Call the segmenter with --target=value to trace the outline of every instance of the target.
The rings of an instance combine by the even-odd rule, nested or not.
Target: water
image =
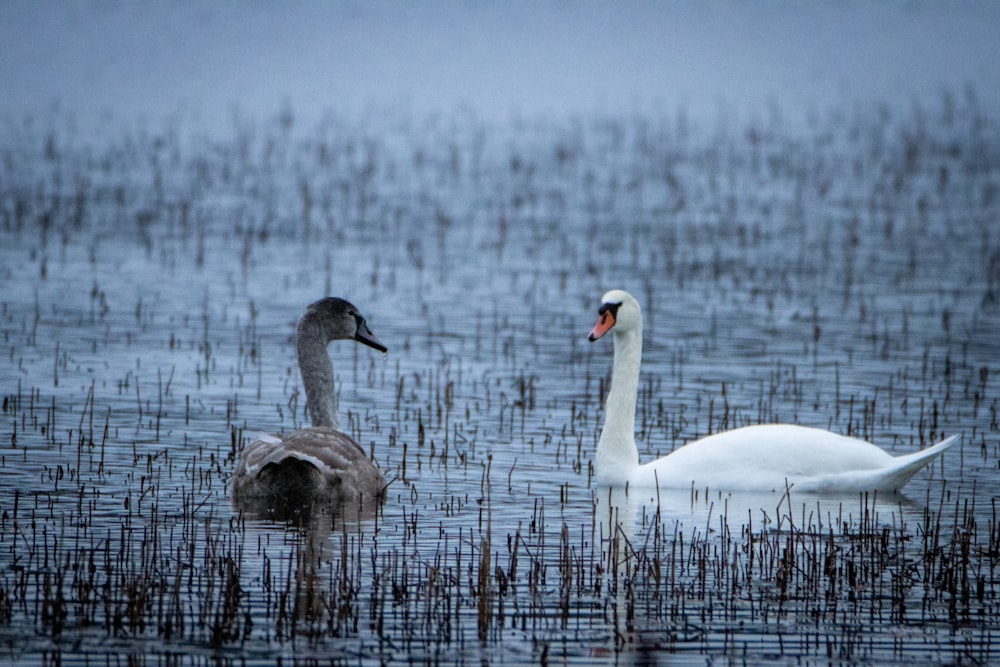
[[[1000,255],[996,118],[942,102],[908,116],[832,110],[798,131],[737,118],[705,128],[679,116],[597,116],[497,126],[463,115],[330,118],[318,127],[296,127],[291,117],[242,123],[227,136],[201,136],[185,127],[82,131],[72,125],[6,127],[0,193],[2,432],[0,436],[0,639],[5,658],[20,664],[370,663],[407,659],[428,663],[787,662],[987,662],[997,655],[997,500]],[[750,423],[791,421],[858,435],[900,454],[960,432],[963,445],[917,476],[901,498],[724,495],[698,490],[611,498],[590,479],[611,363],[610,341],[586,342],[602,294],[615,286],[630,289],[645,306],[646,334],[638,416],[640,457],[649,461],[700,435]],[[361,517],[311,516],[304,526],[239,515],[228,501],[228,482],[240,444],[255,433],[301,426],[304,406],[293,350],[294,322],[306,304],[327,293],[351,299],[390,351],[386,357],[347,342],[330,345],[346,427],[393,480],[385,507]]]

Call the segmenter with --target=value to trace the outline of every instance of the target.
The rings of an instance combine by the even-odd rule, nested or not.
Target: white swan
[[[588,337],[593,342],[613,330],[614,356],[611,388],[607,399],[605,423],[597,447],[595,466],[597,480],[603,483],[668,488],[708,488],[720,491],[784,491],[787,482],[797,490],[821,492],[899,491],[917,471],[954,444],[959,436],[954,435],[929,448],[895,458],[871,443],[819,429],[787,424],[749,426],[717,434],[689,443],[666,456],[640,465],[634,437],[635,410],[642,348],[642,318],[640,306],[634,297],[622,290],[613,290],[604,295],[599,311],[599,319]]]
[[[357,308],[343,299],[329,297],[310,304],[298,323],[296,338],[297,357],[313,427],[278,436],[262,435],[247,445],[242,452],[232,482],[232,496],[235,503],[254,510],[284,514],[318,502],[333,506],[370,501],[373,505],[384,497],[386,486],[385,478],[356,441],[338,430],[333,369],[326,348],[332,340],[351,339],[383,352],[388,350],[372,333]]]

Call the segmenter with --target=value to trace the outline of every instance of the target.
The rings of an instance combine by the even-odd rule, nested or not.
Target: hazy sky
[[[867,100],[910,103],[916,97],[935,103],[946,86],[959,94],[972,82],[982,104],[1000,108],[1000,2],[985,0],[878,2],[840,0],[835,2],[468,2],[126,2],[8,0],[0,4],[0,115],[44,112],[54,106],[81,114],[108,111],[119,117],[183,113],[209,124],[237,105],[250,114],[273,114],[286,99],[301,117],[332,109],[353,113],[370,105],[406,103],[419,111],[448,110],[465,103],[484,116],[500,117],[665,105],[672,110],[683,104],[694,113],[717,107],[720,101],[738,108],[760,108],[773,100],[791,112]]]

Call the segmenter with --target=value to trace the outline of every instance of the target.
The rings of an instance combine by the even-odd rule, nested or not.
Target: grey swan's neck
[[[299,322],[296,337],[297,360],[306,396],[307,407],[312,420],[312,426],[339,429],[339,415],[336,405],[336,399],[333,366],[327,351],[328,339],[317,317],[311,313],[307,313]]]

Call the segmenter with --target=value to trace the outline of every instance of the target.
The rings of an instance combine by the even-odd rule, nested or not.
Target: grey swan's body
[[[819,429],[788,424],[769,424],[743,427],[709,436],[687,444],[668,455],[640,465],[634,437],[636,401],[642,350],[642,316],[638,301],[624,290],[613,290],[604,295],[599,311],[599,319],[588,337],[592,342],[613,331],[614,357],[611,386],[607,401],[606,417],[595,455],[596,480],[604,484],[668,488],[709,488],[720,491],[784,491],[787,483],[800,491],[839,493],[870,491],[897,492],[922,468],[954,444],[959,436],[954,435],[924,450],[896,457],[868,442]]]
[[[376,504],[384,498],[386,485],[383,475],[356,441],[338,430],[333,369],[326,347],[332,340],[354,340],[384,353],[387,349],[372,333],[357,308],[343,299],[328,297],[310,304],[300,319],[296,331],[297,359],[313,427],[281,435],[261,435],[243,449],[232,482],[232,498],[237,505],[283,514],[320,503],[333,507],[362,503]]]

